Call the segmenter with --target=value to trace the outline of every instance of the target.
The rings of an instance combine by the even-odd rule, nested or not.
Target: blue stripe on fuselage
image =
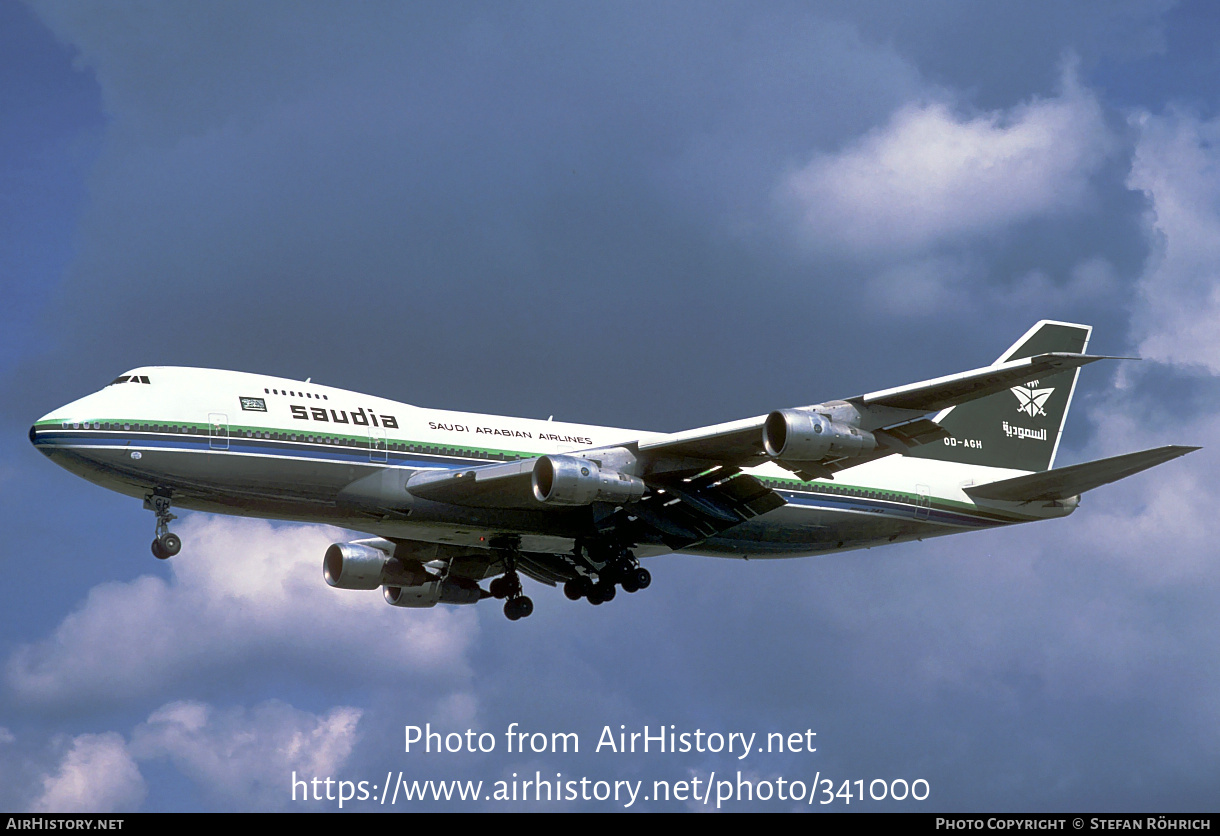
[[[55,448],[79,450],[92,448],[123,449],[151,449],[168,451],[226,453],[274,458],[306,459],[412,468],[457,468],[490,463],[489,459],[388,450],[375,452],[386,455],[386,461],[372,461],[370,448],[268,439],[229,436],[225,448],[212,447],[214,439],[208,435],[45,429],[31,427],[30,441],[48,454]],[[778,488],[778,493],[791,505],[811,510],[873,514],[965,528],[985,528],[1005,526],[1018,520],[998,520],[935,507],[930,508],[902,502]]]

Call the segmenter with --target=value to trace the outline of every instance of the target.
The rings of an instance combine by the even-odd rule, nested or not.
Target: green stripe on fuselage
[[[996,522],[1009,523],[1036,520],[1040,517],[1000,512],[970,503],[941,497],[925,496],[887,488],[869,487],[838,482],[807,482],[792,478],[754,476],[765,486],[776,490],[812,496],[824,496],[883,501],[935,511],[952,512]],[[35,424],[35,430],[85,431],[121,434],[133,432],[179,438],[185,435],[202,439],[208,438],[211,427],[208,423],[128,421],[111,419],[70,422],[73,426],[65,427],[63,421],[46,421]],[[228,425],[228,439],[240,441],[246,440],[292,444],[322,444],[370,451],[370,434],[356,435],[312,432],[291,432],[283,429],[246,425]],[[545,454],[536,452],[450,445],[391,439],[387,436],[387,452],[400,454],[409,453],[445,458],[478,459],[490,461],[507,461],[534,458]]]

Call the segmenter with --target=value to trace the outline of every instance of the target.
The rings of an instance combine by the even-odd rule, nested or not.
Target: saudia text
[[[343,410],[328,409],[317,407],[307,407],[300,405],[289,405],[293,418],[299,420],[310,420],[342,424],[350,424],[364,426],[383,427],[389,429],[398,429],[399,425],[395,416],[386,414],[377,415],[371,410],[366,414],[364,409],[360,408],[350,412]]]

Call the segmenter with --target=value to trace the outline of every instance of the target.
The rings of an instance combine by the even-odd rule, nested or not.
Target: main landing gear
[[[592,605],[599,605],[613,600],[616,594],[616,584],[622,588],[624,592],[633,593],[648,587],[651,582],[651,573],[639,564],[638,560],[630,550],[625,548],[618,548],[602,556],[606,558],[603,568],[597,572],[598,578],[596,582],[586,575],[568,580],[564,586],[565,596],[574,601],[585,597]]]
[[[170,512],[171,500],[169,494],[155,493],[145,500],[145,507],[154,511],[156,518],[155,538],[152,543],[151,548],[153,555],[160,560],[165,560],[179,553],[182,546],[182,540],[176,535],[168,530],[169,523],[178,517]]]
[[[594,606],[614,600],[618,586],[630,594],[646,588],[651,584],[651,573],[641,566],[631,550],[623,546],[601,544],[589,547],[588,560],[583,560],[579,544],[575,555],[577,562],[592,570],[596,580],[587,573],[568,580],[563,586],[566,597],[573,601],[585,598]],[[489,586],[490,594],[497,599],[505,600],[504,610],[506,617],[513,621],[529,616],[533,611],[533,601],[522,593],[521,581],[517,568],[518,546],[516,541],[506,540],[495,546],[505,566],[505,574],[492,580]]]
[[[503,558],[507,568],[503,575],[491,581],[489,591],[494,598],[505,600],[504,611],[506,617],[512,622],[529,616],[533,611],[533,601],[523,594],[520,577],[516,569],[517,549],[513,546],[503,549]]]

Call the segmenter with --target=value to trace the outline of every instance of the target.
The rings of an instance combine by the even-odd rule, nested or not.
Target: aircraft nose
[[[28,436],[32,445],[41,452],[48,453],[49,449],[47,443],[49,439],[45,434],[47,428],[45,425],[40,429],[41,420],[31,426],[29,431]]]
[[[52,428],[53,417],[57,413],[51,412],[39,419],[30,427],[28,435],[31,443],[38,449],[45,453],[49,451],[48,444],[52,441],[48,433]]]

